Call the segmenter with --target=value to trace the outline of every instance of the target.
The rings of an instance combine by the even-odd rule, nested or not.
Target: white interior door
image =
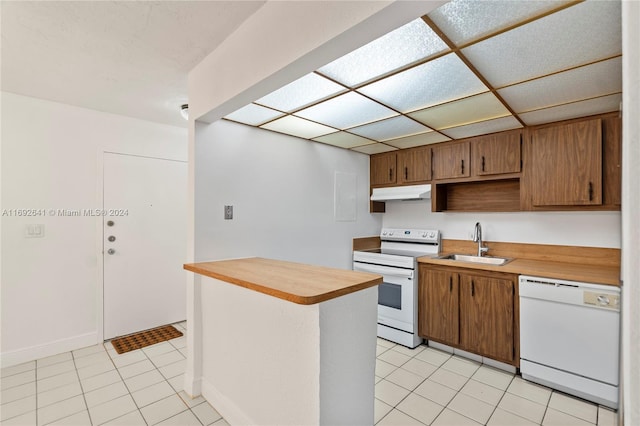
[[[104,295],[104,338],[108,339],[186,319],[186,301],[185,274],[182,268],[186,253],[186,220],[187,162],[117,154],[105,153],[104,158],[103,225]]]

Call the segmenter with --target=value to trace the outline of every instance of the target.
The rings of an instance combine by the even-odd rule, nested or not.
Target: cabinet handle
[[[406,166],[404,169],[405,180],[409,179],[408,178],[408,169]]]
[[[472,279],[471,284],[471,293],[472,297],[473,297],[475,293],[474,282]]]
[[[461,162],[461,174],[464,174],[464,159],[462,159]]]
[[[485,170],[485,156],[482,156],[481,165],[481,169],[483,173]]]
[[[452,278],[450,275],[450,294],[452,291]]]
[[[393,180],[393,170],[391,167],[389,170],[389,179],[390,181]]]
[[[593,186],[592,182],[589,182],[588,189],[589,197],[589,201],[593,201]]]

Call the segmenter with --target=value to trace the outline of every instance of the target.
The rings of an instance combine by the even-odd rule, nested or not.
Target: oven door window
[[[378,304],[381,305],[396,309],[401,310],[402,302],[402,288],[400,285],[384,282],[379,286],[378,299]]]

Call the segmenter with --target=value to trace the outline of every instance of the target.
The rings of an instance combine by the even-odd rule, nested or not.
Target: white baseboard
[[[12,366],[58,354],[94,345],[98,343],[98,336],[97,332],[80,335],[43,344],[12,351],[0,353],[0,366],[3,368]]]
[[[224,395],[214,386],[203,377],[201,381],[202,391],[202,395],[220,414],[229,424],[248,425],[256,424],[230,400]]]

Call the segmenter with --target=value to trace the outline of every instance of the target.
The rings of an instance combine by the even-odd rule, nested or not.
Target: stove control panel
[[[419,242],[437,242],[440,238],[440,232],[436,230],[409,229],[389,228],[383,228],[379,237],[384,241],[396,241]]]

